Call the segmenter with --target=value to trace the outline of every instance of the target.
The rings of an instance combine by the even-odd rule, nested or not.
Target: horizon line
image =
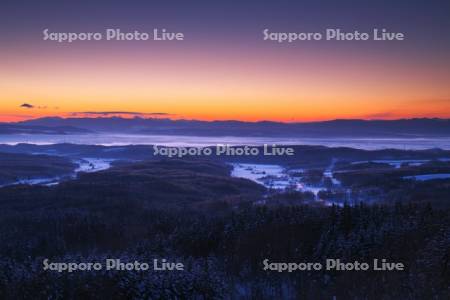
[[[72,115],[66,116],[59,116],[55,115],[51,116],[36,117],[18,121],[0,121],[0,124],[18,124],[30,121],[34,121],[46,119],[59,119],[63,120],[72,119],[112,119],[133,120],[137,119],[144,120],[158,120],[181,121],[211,122],[230,122],[253,123],[279,123],[284,124],[307,123],[315,123],[339,121],[394,121],[417,120],[450,120],[450,118],[436,117],[407,117],[391,119],[375,118],[334,118],[318,120],[302,121],[298,120],[292,121],[285,121],[265,119],[257,120],[227,119],[218,119],[208,120],[210,119],[168,118],[167,116],[172,114],[164,114],[164,117],[154,117],[159,114],[150,113],[146,114],[141,113],[132,117],[114,116],[103,116],[99,113],[100,116],[83,116],[81,117]],[[153,117],[144,117],[144,115],[149,116]],[[132,114],[124,114],[128,116]]]

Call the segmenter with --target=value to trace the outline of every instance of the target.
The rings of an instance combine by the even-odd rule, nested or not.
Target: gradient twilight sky
[[[303,121],[343,118],[387,119],[417,117],[450,117],[450,1],[273,1],[87,1],[4,1],[0,2],[0,121],[14,121],[44,116],[70,116],[76,112],[126,111],[148,113],[168,113],[174,118]],[[54,32],[103,32],[107,28],[120,28],[123,32],[136,30],[150,32],[156,27],[184,33],[185,41],[158,42],[152,41],[87,41],[68,44],[42,40],[45,27]],[[375,28],[405,33],[406,41],[305,41],[289,44],[263,40],[262,31],[265,27],[275,32],[322,32],[327,28],[340,28],[345,31],[371,32]],[[32,104],[33,108],[20,107],[24,103]]]

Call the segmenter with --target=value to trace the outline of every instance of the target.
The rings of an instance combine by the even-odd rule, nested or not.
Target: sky
[[[290,122],[325,120],[341,118],[386,119],[425,117],[450,118],[450,1],[440,1],[260,1],[33,1],[7,0],[0,3],[0,121],[17,121],[47,116],[90,116],[94,117],[116,115],[212,120],[270,120]],[[262,31],[267,28],[272,32],[322,32],[328,28],[339,28],[345,32],[371,32],[375,28],[404,33],[404,41],[300,41],[289,44],[263,40]],[[108,28],[119,28],[123,31],[152,32],[154,28],[184,33],[184,41],[80,41],[65,43],[43,40],[43,31],[46,27],[51,32],[103,32]]]

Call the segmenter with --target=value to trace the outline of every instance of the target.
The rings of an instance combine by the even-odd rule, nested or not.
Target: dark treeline
[[[447,299],[449,295],[450,269],[450,209],[436,208],[426,204],[361,205],[340,207],[284,206],[256,206],[236,196],[245,192],[248,198],[260,194],[259,187],[239,180],[227,180],[226,171],[215,164],[195,165],[178,163],[158,169],[161,163],[152,163],[86,175],[77,180],[54,187],[39,187],[19,186],[0,189],[0,299],[9,299],[265,299],[339,299]],[[185,264],[187,270],[175,272],[137,271],[99,271],[64,273],[42,270],[45,257],[54,262],[102,262],[106,258],[119,258],[127,262],[149,262],[154,258],[163,258]],[[359,271],[321,271],[282,273],[263,270],[263,262],[266,258],[274,262],[323,262],[328,258],[338,258],[345,262],[370,262],[375,258],[404,263],[406,270],[394,272]],[[154,182],[157,173],[173,185],[160,187],[170,196],[163,198]],[[197,187],[207,196],[195,202]],[[165,203],[170,198],[176,199],[169,204]],[[189,176],[194,184],[186,183]],[[221,177],[226,186],[218,183]],[[199,182],[209,182],[205,187]]]
[[[52,177],[63,176],[71,173],[75,170],[76,166],[71,160],[60,156],[38,155],[31,155],[19,153],[0,153],[0,185],[9,184],[25,179]]]
[[[196,155],[192,156],[188,155],[184,156],[183,159],[212,159],[223,162],[279,164],[291,168],[325,168],[330,166],[333,162],[344,163],[362,161],[385,160],[446,160],[450,159],[450,151],[438,149],[418,150],[405,150],[393,149],[371,150],[356,149],[347,147],[331,147],[307,145],[291,145],[283,147],[294,148],[294,155],[268,156],[264,154],[264,148],[261,146],[257,147],[260,155],[223,155],[225,154],[216,155],[217,147],[212,147],[211,155]],[[30,154],[39,153],[44,153],[52,156],[56,155],[74,159],[79,159],[90,157],[130,161],[159,160],[169,158],[161,154],[155,155],[155,150],[153,145],[146,145],[108,146],[65,144],[40,145],[28,144],[8,145],[0,144],[0,158],[8,153]],[[158,146],[160,149],[165,147]],[[180,159],[175,156],[174,159]]]
[[[35,298],[78,299],[82,297],[118,299],[122,298],[143,299],[180,297],[223,298],[283,298],[330,299],[334,296],[346,299],[380,298],[391,299],[430,299],[447,297],[449,275],[448,251],[450,246],[448,213],[424,207],[407,206],[389,207],[352,207],[322,209],[303,207],[265,208],[252,208],[216,215],[184,211],[169,212],[150,208],[144,210],[137,205],[131,206],[124,204],[100,212],[90,212],[81,209],[2,214],[1,262],[0,289],[2,299]],[[45,257],[57,262],[103,261],[107,257],[120,258],[124,261],[151,262],[151,258],[165,258],[185,263],[187,270],[182,272],[162,272],[99,271],[68,273],[42,271],[42,262]],[[400,272],[335,272],[319,271],[278,274],[274,271],[263,271],[262,261],[267,258],[275,262],[323,262],[327,258],[339,258],[343,261],[370,261],[374,258],[384,258],[406,264],[407,270]]]

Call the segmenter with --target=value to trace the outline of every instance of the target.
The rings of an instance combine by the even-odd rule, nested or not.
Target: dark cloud
[[[22,103],[24,104],[20,105],[20,107],[30,109],[34,108],[34,106],[28,103]]]
[[[35,109],[33,108],[40,109],[47,109],[47,106],[35,106],[31,104],[27,103],[22,103],[24,104],[20,105],[20,107],[30,109]]]

